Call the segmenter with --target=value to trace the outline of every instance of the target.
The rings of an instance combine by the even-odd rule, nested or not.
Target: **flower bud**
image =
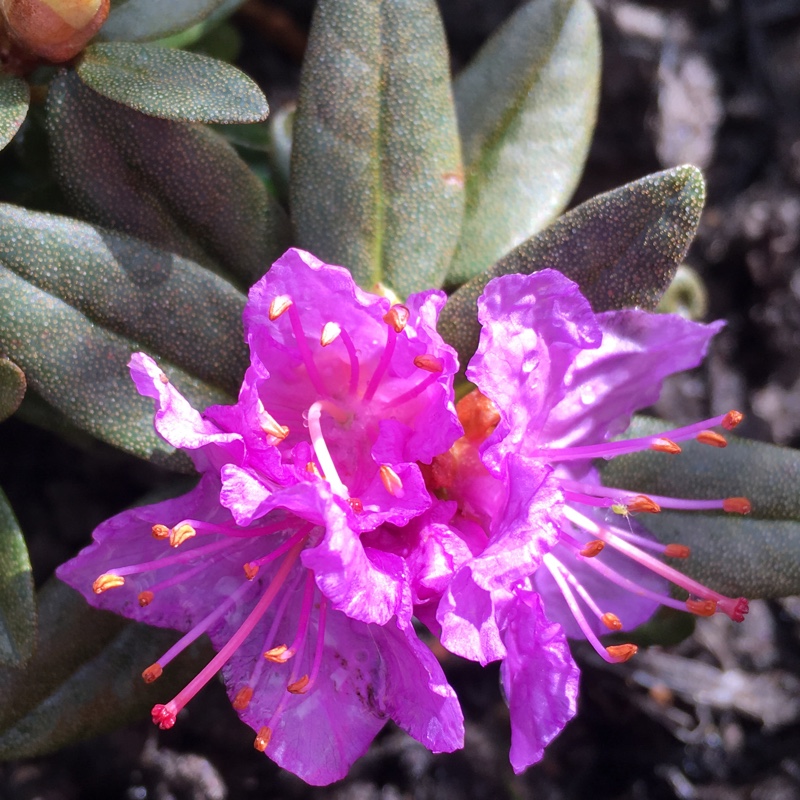
[[[101,27],[109,13],[109,0],[0,0],[0,7],[9,32],[20,48],[30,53],[53,62],[66,61],[78,54]]]

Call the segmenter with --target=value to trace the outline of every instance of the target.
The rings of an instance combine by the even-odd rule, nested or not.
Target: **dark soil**
[[[800,796],[800,599],[756,603],[744,625],[702,619],[692,636],[673,649],[651,648],[627,664],[610,668],[579,647],[575,651],[584,669],[579,715],[549,748],[543,763],[516,777],[508,765],[509,726],[495,668],[484,669],[449,656],[444,666],[462,701],[468,721],[465,751],[436,757],[389,725],[344,782],[322,789],[310,788],[252,750],[252,732],[239,723],[219,684],[209,686],[172,731],[159,733],[146,721],[44,758],[0,765],[0,798],[11,800],[100,798],[134,800],[210,800],[260,798],[334,798],[338,800],[500,798],[628,800],[792,800]],[[687,259],[708,287],[708,317],[728,320],[704,369],[672,381],[658,410],[676,421],[737,407],[747,413],[744,435],[797,446],[800,442],[800,6],[798,0],[665,0],[651,3],[596,0],[603,32],[604,76],[598,128],[576,202],[668,166],[692,161],[705,168],[709,198],[698,238]],[[87,540],[91,528],[159,482],[158,472],[99,445],[86,451],[13,420],[0,427],[0,480],[31,539],[31,551],[39,581]],[[313,0],[254,3],[237,17],[245,42],[241,63],[263,86],[274,110],[293,97]],[[463,65],[487,35],[518,4],[510,0],[440,0],[456,69]]]

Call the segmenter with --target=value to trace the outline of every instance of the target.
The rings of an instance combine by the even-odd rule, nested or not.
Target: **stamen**
[[[101,575],[94,584],[109,576],[121,579],[125,576],[147,572],[188,562],[193,560],[200,556],[206,556],[217,551],[237,546],[235,542],[227,540],[219,540],[207,545],[184,550],[173,555],[168,555],[162,558],[122,567],[115,567],[105,575]],[[115,586],[122,586],[124,582],[112,584]],[[112,585],[105,588],[113,588]],[[96,588],[95,593],[99,593]]]
[[[189,539],[195,537],[197,533],[196,529],[192,525],[185,523],[173,528],[170,532],[169,539],[169,543],[171,547],[176,548]]]
[[[334,493],[343,497],[348,497],[348,490],[339,477],[338,473],[324,439],[320,420],[323,407],[328,411],[331,404],[323,405],[323,401],[316,401],[309,409],[307,413],[308,426],[311,443],[325,477]]]
[[[302,694],[306,692],[309,681],[309,676],[304,674],[301,678],[287,686],[288,691],[293,694]]]
[[[392,399],[386,404],[386,408],[388,409],[397,407],[417,397],[439,380],[439,373],[432,372],[426,378],[404,393]]]
[[[363,395],[363,400],[365,403],[371,401],[391,361],[395,349],[398,332],[397,328],[390,323],[387,328],[387,341],[380,359],[372,375]]]
[[[723,510],[730,513],[737,513],[743,515],[747,515],[751,512],[752,508],[750,501],[746,498],[742,497],[732,497],[724,500],[722,506]]]
[[[253,688],[250,686],[245,686],[238,690],[237,694],[236,694],[232,703],[233,708],[237,711],[242,711],[246,709],[251,702],[254,692]]]
[[[314,388],[320,395],[324,396],[328,395],[325,385],[314,361],[313,355],[307,341],[300,316],[297,307],[292,302],[288,309],[290,322],[300,356],[306,368],[308,376]]]
[[[280,425],[266,410],[260,398],[256,404],[256,414],[260,427],[263,432],[279,441],[285,440],[289,434],[290,430],[287,426]]]
[[[317,466],[314,462],[310,461],[306,464],[305,471],[313,475],[317,478],[323,478]]]
[[[423,370],[433,373],[441,373],[444,367],[444,363],[442,359],[426,353],[421,355],[416,356],[413,360],[414,365]]]
[[[360,376],[360,367],[357,352],[354,343],[346,330],[342,330],[341,335],[341,339],[347,351],[350,364],[350,378],[348,390],[351,397],[356,395],[358,388]]]
[[[314,526],[313,523],[306,523],[291,537],[266,555],[252,560],[245,565],[245,567],[249,566],[256,569],[275,560],[290,550],[297,542],[305,539]]]
[[[152,537],[158,540],[168,538],[170,534],[170,529],[166,525],[160,524],[156,524],[152,526]]]
[[[140,607],[146,607],[153,601],[155,594],[151,591],[147,590],[139,593],[137,599]]]
[[[393,469],[387,465],[381,465],[379,472],[380,478],[387,492],[397,498],[402,498],[404,494],[403,484],[401,479]]]
[[[650,444],[650,449],[660,452],[671,454],[680,454],[682,451],[681,447],[675,442],[665,437],[659,437]]]
[[[123,576],[111,573],[105,573],[100,576],[94,581],[92,586],[94,593],[99,595],[110,589],[120,587],[125,584],[125,579]]]
[[[260,728],[254,742],[254,748],[260,752],[264,752],[268,746],[272,735],[272,731],[269,727],[265,726]]]
[[[629,644],[607,646],[606,650],[611,657],[616,663],[623,663],[629,660],[638,652],[638,646],[628,643]]]
[[[383,321],[392,327],[397,334],[401,333],[405,328],[408,322],[410,316],[410,312],[408,308],[401,304],[395,304],[390,309],[383,317]]]
[[[665,546],[663,555],[667,557],[673,558],[686,559],[690,557],[691,551],[689,547],[685,545],[674,543],[672,543]]]
[[[294,566],[305,542],[300,540],[282,562],[273,579],[246,619],[224,646],[220,649],[211,661],[165,706],[157,705],[152,712],[154,722],[160,725],[170,727],[174,724],[176,715],[186,704],[219,670],[239,648],[261,619],[281,589],[289,573]],[[250,588],[254,585],[246,581],[234,595],[244,588]]]
[[[282,657],[284,653],[288,651],[288,646],[284,644],[272,648],[263,653],[264,658],[274,663],[285,663],[285,661]]]
[[[722,435],[710,430],[703,430],[695,438],[699,443],[719,448],[725,448],[727,445],[727,441]]]
[[[619,659],[618,654],[603,646],[589,624],[580,608],[567,580],[562,572],[563,567],[553,556],[549,551],[543,555],[543,562],[552,575],[564,597],[565,601],[586,638],[601,658],[610,663],[617,663]]]
[[[321,599],[319,607],[317,635],[315,646],[315,651],[309,678],[301,693],[307,693],[314,686],[319,674],[323,657],[327,610],[327,598],[323,595]]]
[[[312,572],[308,571],[305,584],[297,631],[295,638],[289,648],[283,647],[283,651],[268,660],[273,660],[279,663],[285,663],[299,653],[301,653],[304,646],[316,586]],[[275,648],[276,651],[281,648]]]
[[[743,421],[744,416],[741,412],[734,410],[730,410],[724,417],[720,424],[724,428],[729,431],[734,429]]]
[[[579,552],[580,555],[586,558],[592,558],[597,556],[605,547],[605,543],[600,540],[592,540],[585,545]]]
[[[255,578],[259,571],[259,566],[248,563],[243,564],[243,570],[248,581],[251,581]]]
[[[274,321],[280,317],[293,303],[292,299],[287,295],[278,295],[271,301],[268,312],[270,321]]]
[[[688,599],[684,602],[688,611],[699,616],[708,617],[713,616],[717,610],[717,603],[714,599],[700,600]]]
[[[354,498],[352,497],[347,500],[350,506],[354,513],[359,514],[363,513],[363,502],[358,498]]]
[[[602,623],[611,630],[618,631],[622,629],[623,625],[618,616],[610,612],[606,612],[601,617]]]
[[[145,683],[152,683],[160,677],[164,673],[161,665],[156,662],[144,670],[142,674],[142,677]]]
[[[333,343],[338,338],[342,332],[341,327],[336,323],[332,321],[328,321],[323,327],[320,339],[320,344],[322,347],[326,347]]]
[[[660,506],[654,500],[647,496],[640,494],[628,501],[626,505],[629,512],[655,513],[659,513],[661,510]]]

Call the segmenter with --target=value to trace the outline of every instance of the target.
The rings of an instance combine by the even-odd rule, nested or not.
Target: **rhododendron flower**
[[[551,269],[527,276],[511,275],[491,280],[479,302],[481,344],[466,373],[478,389],[458,403],[465,434],[448,453],[436,458],[427,475],[432,489],[459,503],[453,525],[461,530],[475,555],[462,564],[449,584],[436,613],[443,643],[449,650],[482,663],[502,659],[501,674],[512,718],[511,764],[518,772],[542,757],[543,749],[575,712],[578,674],[565,636],[584,636],[607,662],[625,661],[635,653],[635,645],[603,646],[599,634],[631,628],[647,619],[659,605],[678,607],[704,616],[719,610],[740,621],[748,608],[745,599],[728,598],[695,582],[661,561],[659,555],[687,557],[687,547],[655,543],[629,516],[632,512],[658,512],[661,507],[747,513],[750,505],[743,497],[704,501],[648,496],[603,485],[593,461],[649,448],[677,457],[680,441],[693,437],[709,445],[724,446],[724,437],[709,427],[733,428],[742,416],[736,412],[641,440],[610,441],[626,429],[633,411],[654,403],[666,375],[697,365],[721,323],[702,326],[679,317],[629,310],[595,314],[575,284]],[[669,596],[668,580],[686,590],[690,598],[683,603]]]
[[[412,606],[426,580],[435,580],[435,562],[429,568],[422,549],[441,525],[418,466],[450,447],[461,431],[451,399],[456,357],[434,330],[443,295],[433,291],[412,295],[404,306],[361,291],[343,268],[325,265],[307,253],[291,249],[251,291],[244,321],[252,358],[236,405],[194,410],[152,359],[141,353],[131,359],[131,372],[139,392],[156,400],[155,429],[171,444],[189,453],[202,477],[196,489],[183,497],[121,513],[96,529],[93,544],[57,571],[60,578],[86,595],[92,604],[144,622],[186,631],[186,635],[142,675],[155,681],[171,660],[202,634],[207,632],[218,654],[174,699],[153,708],[153,719],[161,728],[171,728],[180,710],[220,668],[235,710],[257,732],[255,747],[310,783],[322,784],[341,778],[389,718],[433,751],[452,751],[463,744],[461,709],[435,658],[417,638],[411,623]]]

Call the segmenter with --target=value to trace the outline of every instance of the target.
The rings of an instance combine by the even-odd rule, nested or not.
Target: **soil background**
[[[458,754],[434,756],[390,724],[343,782],[324,788],[309,787],[252,750],[252,732],[239,723],[219,684],[213,683],[194,701],[173,730],[160,734],[147,720],[43,758],[0,765],[1,800],[113,800],[334,799],[338,800],[589,799],[603,800],[796,800],[800,793],[800,599],[777,602],[756,601],[745,624],[701,619],[693,635],[672,648],[651,648],[627,664],[609,668],[580,646],[575,649],[583,671],[579,714],[535,767],[516,777],[508,765],[509,725],[495,667],[484,669],[448,656],[443,663],[463,703],[467,721],[466,748]],[[595,0],[603,32],[603,86],[597,131],[574,203],[666,167],[689,162],[705,168],[709,196],[698,237],[687,258],[707,289],[708,317],[728,320],[705,367],[668,383],[657,412],[679,422],[738,407],[748,415],[742,435],[797,446],[800,442],[800,0],[669,0],[639,3]],[[161,473],[102,446],[87,451],[12,419],[0,428],[0,479],[30,540],[37,581],[86,542],[93,527],[159,483]],[[261,83],[274,111],[294,97],[314,0],[250,2],[234,19],[244,39],[240,65]],[[513,0],[439,0],[457,72],[491,32],[519,4]]]

